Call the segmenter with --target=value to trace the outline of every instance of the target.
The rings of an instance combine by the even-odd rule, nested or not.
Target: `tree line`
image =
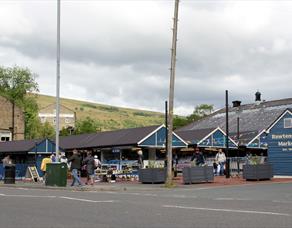
[[[53,126],[48,122],[42,123],[41,122],[38,116],[39,108],[37,102],[37,92],[39,92],[39,86],[36,80],[38,75],[34,73],[29,69],[16,66],[12,67],[0,67],[0,95],[4,97],[9,100],[12,104],[12,119],[14,119],[14,107],[17,106],[22,109],[24,115],[25,135],[25,139],[52,138],[54,138],[55,134],[55,130]],[[87,119],[81,120],[77,120],[75,129],[63,129],[60,131],[60,135],[78,134],[95,132],[99,130],[97,122],[89,117],[85,118]]]

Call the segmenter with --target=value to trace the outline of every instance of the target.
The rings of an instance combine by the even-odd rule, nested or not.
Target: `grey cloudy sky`
[[[244,103],[253,102],[255,92],[259,89],[264,100],[271,100],[291,97],[292,73],[291,69],[292,45],[292,1],[208,1],[180,0],[176,80],[175,91],[175,113],[187,115],[191,113],[196,105],[203,103],[214,104],[216,108],[224,107],[225,89],[229,90],[230,100],[240,100]],[[61,10],[61,96],[119,106],[161,111],[164,109],[164,101],[168,98],[172,18],[174,7],[174,1],[167,0],[155,1],[93,0],[89,1],[63,0]],[[40,92],[44,94],[55,95],[56,61],[56,0],[28,1],[0,0],[0,66],[7,66],[17,65],[27,67],[40,76],[36,79],[40,86]]]

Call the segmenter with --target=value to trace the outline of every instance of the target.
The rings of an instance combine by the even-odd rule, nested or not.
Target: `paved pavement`
[[[237,185],[188,185],[170,189],[164,188],[160,185],[127,184],[128,189],[122,189],[123,185],[115,184],[121,186],[119,189],[106,189],[97,192],[96,187],[89,188],[85,191],[76,191],[71,188],[54,188],[54,190],[47,188],[40,189],[17,185],[13,187],[1,184],[0,193],[0,203],[1,207],[0,220],[0,227],[15,228],[37,227],[41,228],[58,227],[96,227],[100,228],[107,227],[180,227],[245,227],[292,228],[292,183],[259,182],[252,182],[251,184]]]
[[[11,185],[7,185],[0,181],[0,187],[30,188],[37,189],[51,189],[81,191],[115,191],[138,190],[149,190],[158,189],[163,190],[166,186],[163,184],[142,184],[136,181],[120,181],[113,183],[96,182],[94,186],[86,185],[82,187],[70,187],[71,181],[69,179],[66,187],[57,187],[45,186],[45,184],[40,182],[36,183],[31,181],[16,181],[16,183]],[[213,182],[207,183],[203,183],[188,185],[183,184],[182,178],[180,176],[174,180],[175,185],[174,188],[192,189],[195,188],[212,188],[220,186],[254,185],[274,183],[292,183],[292,178],[273,178],[272,180],[260,181],[245,181],[244,179],[237,177],[227,179],[223,176],[216,176]],[[82,179],[82,182],[85,183],[85,179]]]

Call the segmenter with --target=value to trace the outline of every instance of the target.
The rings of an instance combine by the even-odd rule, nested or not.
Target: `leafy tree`
[[[95,120],[91,119],[90,117],[86,117],[85,119],[77,121],[76,126],[75,134],[90,133],[98,132],[97,131],[97,127],[98,129],[97,122],[96,124]]]
[[[212,105],[205,104],[201,104],[196,106],[194,111],[193,114],[196,114],[202,117],[206,116],[212,113],[214,108],[214,106]]]
[[[38,92],[38,85],[36,81],[35,82],[36,74],[32,73],[28,68],[23,68],[16,66],[14,67],[7,67],[9,68],[0,67],[0,93],[11,101],[16,103],[22,105],[24,100],[25,100],[25,96],[27,92]]]
[[[74,134],[75,134],[75,129],[73,127],[69,127],[67,128],[63,127],[60,132],[59,135],[62,136],[68,136]]]
[[[36,100],[34,96],[27,96],[24,102],[25,112],[24,111],[25,120],[25,138],[28,139],[35,139],[40,137],[40,129],[42,126],[38,116],[38,106]]]
[[[193,122],[197,121],[202,118],[212,113],[213,111],[213,105],[203,104],[196,106],[192,114],[188,116],[184,117],[182,117],[176,116],[173,121],[174,129],[176,129],[180,127],[182,127]]]
[[[34,96],[25,96],[29,92],[38,92],[38,85],[35,79],[37,75],[33,73],[27,68],[23,68],[16,66],[12,67],[7,67],[9,68],[0,67],[0,95],[5,97],[12,102],[13,107],[12,108],[12,117],[14,120],[15,112],[15,105],[17,105],[23,109],[25,116],[25,137],[30,139],[36,137],[38,128],[40,124],[37,117],[38,109],[36,100]],[[11,124],[14,125],[14,123]]]
[[[48,122],[45,122],[43,125],[42,123],[39,131],[39,137],[37,138],[49,138],[51,139],[55,137],[55,130],[53,126]]]
[[[173,120],[173,128],[176,129],[184,126],[188,124],[189,122],[187,118],[185,117],[175,116]]]

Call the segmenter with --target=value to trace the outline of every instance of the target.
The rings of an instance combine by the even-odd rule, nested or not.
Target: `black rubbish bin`
[[[4,173],[5,171],[4,184],[15,184],[15,166],[5,166]]]

